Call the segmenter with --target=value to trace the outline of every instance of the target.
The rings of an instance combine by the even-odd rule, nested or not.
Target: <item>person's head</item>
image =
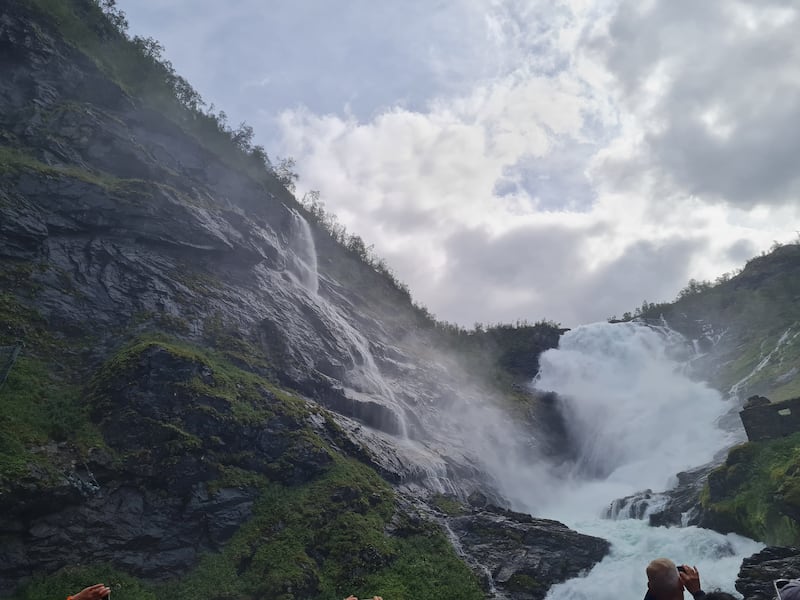
[[[646,571],[648,579],[648,588],[653,596],[658,600],[683,599],[683,588],[676,565],[672,560],[664,558],[652,560],[647,567]]]

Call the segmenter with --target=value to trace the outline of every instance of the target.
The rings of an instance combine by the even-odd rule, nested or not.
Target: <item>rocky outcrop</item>
[[[327,435],[323,421],[315,421],[299,400],[293,408],[267,388],[249,387],[247,380],[222,381],[226,374],[201,360],[168,345],[154,343],[137,345],[96,381],[93,393],[93,408],[108,448],[94,450],[84,461],[67,447],[42,449],[60,462],[58,471],[16,482],[15,488],[1,499],[0,592],[9,592],[19,580],[43,571],[52,572],[65,565],[86,562],[107,562],[145,579],[165,580],[177,577],[195,565],[200,553],[219,550],[250,516],[258,490],[249,480],[232,481],[230,472],[258,474],[293,486],[313,480],[332,464],[332,456],[320,442]]]
[[[744,560],[736,582],[736,590],[742,594],[745,600],[775,600],[774,580],[783,578],[787,579],[800,578],[800,548],[794,547],[768,547],[760,552]]]
[[[508,597],[529,600],[542,600],[553,584],[562,582],[586,572],[609,552],[609,543],[602,539],[577,533],[557,521],[541,519],[491,506],[465,509],[462,514],[448,517],[447,526],[457,541],[457,546],[470,563],[485,574],[487,586]]]
[[[696,525],[702,521],[702,511],[701,498],[709,472],[713,469],[714,465],[705,465],[694,469],[678,473],[676,486],[663,492],[654,492],[649,489],[613,501],[606,511],[605,517],[615,519],[624,518],[647,519],[651,526],[679,526]]]

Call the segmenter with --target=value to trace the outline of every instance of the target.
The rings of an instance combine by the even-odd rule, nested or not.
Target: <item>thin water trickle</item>
[[[292,272],[303,287],[313,294],[317,294],[318,288],[317,255],[312,231],[306,219],[295,209],[290,209],[291,223],[288,244],[290,252],[289,261]]]

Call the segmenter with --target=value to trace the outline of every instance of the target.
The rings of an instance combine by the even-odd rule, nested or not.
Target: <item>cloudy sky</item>
[[[271,156],[293,156],[301,177],[297,191],[319,190],[327,208],[385,258],[418,299],[440,318],[464,324],[547,318],[572,326],[620,314],[647,301],[671,300],[691,277],[712,279],[779,241],[794,241],[800,226],[800,3],[788,0],[328,0],[119,0],[134,33],[160,39],[176,69],[235,124],[247,120]]]

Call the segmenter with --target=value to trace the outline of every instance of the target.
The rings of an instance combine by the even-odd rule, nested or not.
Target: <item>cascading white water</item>
[[[708,463],[716,453],[738,438],[734,433],[722,431],[716,422],[730,408],[717,392],[687,377],[681,364],[673,360],[675,335],[667,330],[631,323],[615,325],[600,323],[577,328],[562,337],[559,349],[542,354],[540,374],[535,383],[538,389],[557,392],[561,398],[567,431],[578,451],[576,461],[551,469],[546,478],[547,494],[541,494],[542,480],[526,497],[525,490],[515,489],[514,498],[534,514],[558,519],[581,532],[607,538],[612,544],[612,553],[586,576],[551,588],[548,598],[562,600],[640,598],[645,592],[644,568],[651,559],[666,555],[677,562],[698,565],[705,588],[719,587],[732,592],[741,559],[759,550],[763,545],[736,535],[724,535],[695,527],[679,528],[649,527],[646,521],[627,518],[624,512],[615,520],[601,518],[613,500],[649,488],[659,491],[672,486],[676,472]]]
[[[300,284],[313,294],[317,294],[318,288],[317,254],[311,229],[305,218],[296,209],[290,209],[291,221],[288,243],[290,253],[288,258],[291,272],[295,275]]]
[[[449,465],[474,466],[475,474],[485,472],[515,509],[561,520],[580,532],[600,536],[612,542],[612,553],[586,576],[552,588],[549,599],[640,598],[644,590],[644,567],[651,558],[665,556],[700,567],[705,587],[721,587],[731,592],[741,558],[758,550],[762,545],[738,536],[725,536],[697,528],[650,528],[644,520],[628,518],[631,509],[616,510],[616,520],[601,518],[613,500],[650,488],[659,491],[669,488],[677,472],[709,462],[716,452],[740,438],[740,434],[720,430],[717,419],[730,408],[713,389],[688,379],[684,361],[691,357],[691,345],[670,330],[635,324],[595,324],[576,329],[562,337],[560,348],[543,354],[537,388],[557,392],[562,401],[567,431],[577,450],[577,460],[554,464],[540,457],[529,434],[469,384],[455,385],[446,393],[459,401],[440,403],[441,388],[425,403],[423,399],[432,392],[412,379],[386,378],[377,365],[366,337],[336,304],[317,294],[316,252],[310,228],[300,214],[293,212],[287,266],[298,284],[310,292],[307,305],[335,337],[335,344],[353,363],[341,379],[351,400],[379,403],[396,416],[400,430],[393,435],[377,430],[371,433],[393,447],[398,458],[421,474],[417,481],[438,492],[461,494],[460,482],[452,480]],[[425,371],[448,373],[447,380],[454,382],[453,369],[428,356]],[[409,439],[407,418],[412,417],[424,425],[424,438]],[[410,362],[402,367],[413,371],[419,368]],[[648,511],[657,507],[651,498]]]

